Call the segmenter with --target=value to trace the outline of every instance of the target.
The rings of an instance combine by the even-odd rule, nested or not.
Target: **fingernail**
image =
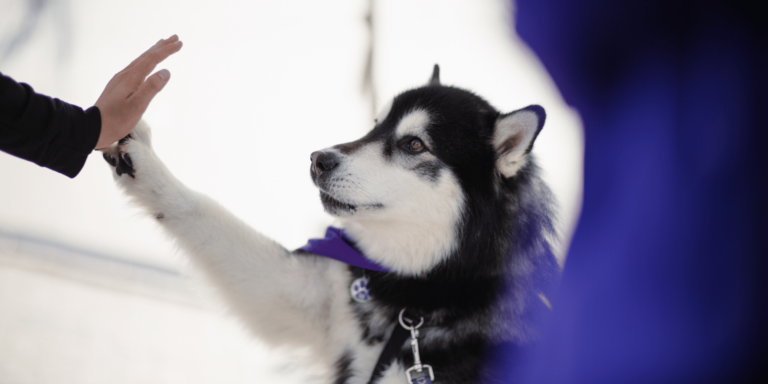
[[[182,41],[179,40],[179,41],[174,42],[173,45],[180,46],[184,45],[183,44]]]
[[[170,72],[166,69],[164,69],[158,72],[159,77],[163,80],[168,80],[170,76]]]
[[[175,37],[178,37],[177,34],[175,34],[170,37],[168,38],[171,39]]]

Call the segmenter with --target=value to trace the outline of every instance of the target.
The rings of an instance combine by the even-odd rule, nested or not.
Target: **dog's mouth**
[[[336,215],[344,213],[349,214],[355,214],[359,209],[363,210],[383,208],[383,205],[379,203],[369,204],[355,205],[338,200],[322,190],[320,192],[321,201],[326,211],[331,214],[336,214]]]
[[[351,213],[355,213],[358,208],[354,205],[342,202],[332,197],[328,194],[320,190],[321,201],[326,210],[330,213],[336,213],[340,211],[345,212]]]

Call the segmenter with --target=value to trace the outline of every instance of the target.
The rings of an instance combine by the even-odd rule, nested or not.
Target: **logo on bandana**
[[[368,288],[368,278],[364,276],[354,280],[350,287],[350,294],[353,299],[358,302],[366,302],[370,300],[370,294]]]

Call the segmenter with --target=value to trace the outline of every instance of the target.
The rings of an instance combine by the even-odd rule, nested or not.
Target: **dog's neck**
[[[405,275],[415,276],[424,274],[453,252],[456,247],[456,233],[455,224],[449,221],[421,222],[395,221],[346,221],[342,223],[347,234],[366,257],[392,271]]]

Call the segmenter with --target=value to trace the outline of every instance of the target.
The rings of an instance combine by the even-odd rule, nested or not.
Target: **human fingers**
[[[179,51],[182,47],[183,43],[177,40],[176,42],[170,43],[163,42],[160,46],[144,55],[140,59],[134,66],[126,71],[128,75],[142,80],[148,76],[154,69],[157,65],[173,54]]]
[[[156,49],[166,45],[171,44],[179,40],[179,36],[175,34],[166,39],[162,39],[158,40],[158,42],[147,50],[147,52],[149,52]]]
[[[155,95],[161,91],[170,79],[170,72],[166,69],[162,69],[146,79],[143,84],[140,85],[138,89],[130,98],[132,103],[134,103],[134,109],[139,113],[139,117],[142,115]]]
[[[120,72],[121,73],[129,70],[148,55],[157,50],[165,47],[178,41],[180,39],[175,34],[167,39],[161,39],[151,47],[144,52],[138,57],[132,61],[129,65]]]
[[[120,74],[128,70],[134,66],[144,55],[150,52],[160,45],[166,39],[160,39],[152,46],[148,49],[146,50],[121,71],[117,74]]]
[[[153,52],[179,41],[179,36],[175,34],[167,39],[161,39],[154,45],[148,49],[138,58],[133,61],[140,61],[140,59],[149,55]]]

